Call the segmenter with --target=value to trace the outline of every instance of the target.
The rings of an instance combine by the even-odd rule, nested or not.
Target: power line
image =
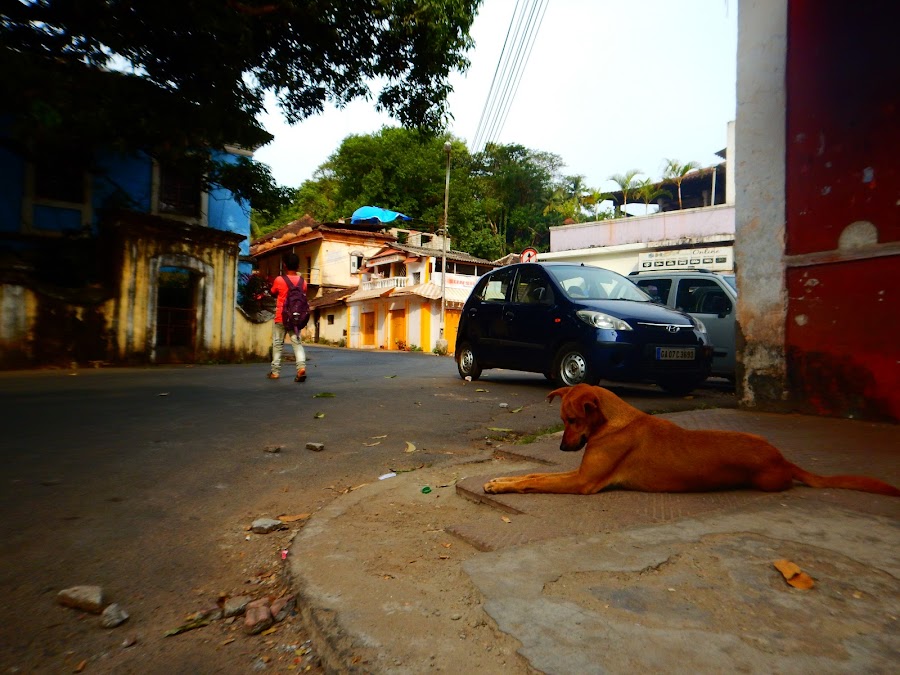
[[[472,149],[474,153],[489,143],[493,142],[501,133],[518,90],[519,85],[545,14],[549,0],[528,0],[522,5],[517,1],[503,47],[477,129]]]

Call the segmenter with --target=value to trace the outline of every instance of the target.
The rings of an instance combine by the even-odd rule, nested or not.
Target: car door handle
[[[506,311],[504,314],[504,319],[508,321],[510,321],[514,319],[514,313],[511,311]]]

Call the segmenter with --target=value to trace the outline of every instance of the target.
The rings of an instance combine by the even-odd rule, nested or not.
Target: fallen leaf
[[[227,645],[235,641],[236,638],[232,637],[230,637],[222,642],[221,644],[222,646]]]
[[[85,659],[78,663],[75,668],[73,672],[78,673],[82,672],[85,668],[87,664],[87,660]]]
[[[450,556],[449,555],[441,554],[440,556],[439,554],[439,559],[444,560],[446,560],[450,558]]]
[[[524,408],[524,406],[520,406],[520,407],[513,409],[512,409],[508,412],[513,413],[517,413],[523,410]]]
[[[336,396],[334,393],[326,392],[320,392],[313,395],[313,398],[332,398]]]
[[[384,376],[385,379],[392,379],[398,377],[395,375],[392,375],[388,376]]]
[[[379,445],[380,445],[380,441],[375,441],[377,442],[369,443],[364,443],[362,444],[366,447],[373,447]]]
[[[452,547],[452,543],[442,543],[441,545],[446,548],[448,548],[448,549]]]
[[[158,394],[158,396],[168,396],[169,394],[169,392],[165,392]]]
[[[389,470],[395,473],[399,473],[410,472],[420,469],[424,468],[424,463],[419,465],[408,469],[402,469],[390,468]]]
[[[316,419],[320,419],[325,417],[325,413],[323,412],[318,412],[314,414],[314,418]]]
[[[507,523],[511,523],[511,519],[510,518],[506,516],[502,516],[501,519],[503,522]]]
[[[288,515],[281,515],[276,518],[283,522],[295,522],[301,520],[307,519],[312,514],[308,513],[300,513],[302,514]]]
[[[406,447],[405,451],[406,453],[410,453],[415,452],[416,448],[416,446],[412,443],[408,441],[406,443]]]
[[[481,388],[478,388],[475,390],[477,394],[479,392],[484,393],[489,393],[489,391],[485,389]]]
[[[278,626],[274,626],[270,628],[265,630],[260,633],[261,636],[269,635],[274,633],[278,630]]]
[[[807,590],[813,587],[814,583],[813,579],[799,568],[796,564],[788,560],[783,559],[772,562],[773,564],[781,573],[789,585],[798,589]]]
[[[492,431],[503,432],[511,432],[514,431],[510,428],[489,427],[488,427],[488,429]]]
[[[202,615],[200,615],[188,619],[185,623],[178,627],[165,632],[164,635],[166,637],[173,636],[198,628],[206,626],[210,624],[210,619]]]
[[[373,436],[369,438],[376,439],[380,439],[387,438],[388,435],[386,433],[385,435]]]

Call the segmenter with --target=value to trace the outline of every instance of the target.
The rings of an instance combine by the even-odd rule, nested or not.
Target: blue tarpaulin
[[[351,224],[362,223],[370,223],[379,222],[384,223],[391,222],[397,219],[408,221],[412,218],[396,211],[370,206],[364,206],[357,209],[352,215]]]

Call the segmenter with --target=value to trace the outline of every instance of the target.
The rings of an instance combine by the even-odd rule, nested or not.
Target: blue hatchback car
[[[481,277],[464,305],[457,336],[455,355],[460,376],[478,379],[484,369],[499,368],[541,373],[562,387],[584,382],[594,384],[601,380],[628,382],[654,382],[672,394],[686,394],[709,376],[713,352],[703,322],[686,314],[655,303],[628,278],[606,269],[570,263],[520,263],[499,268]]]

